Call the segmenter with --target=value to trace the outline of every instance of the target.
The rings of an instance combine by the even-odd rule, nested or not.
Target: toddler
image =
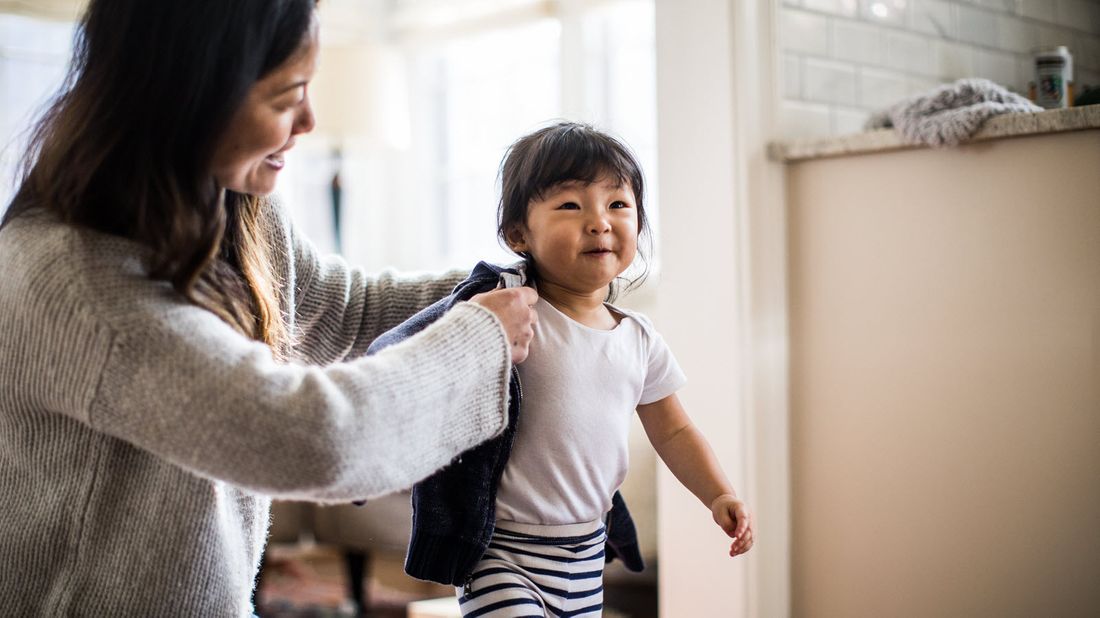
[[[693,425],[676,395],[686,378],[663,340],[646,316],[610,304],[617,281],[637,259],[640,236],[647,235],[642,172],[634,156],[619,141],[586,125],[564,122],[537,131],[513,143],[502,164],[498,232],[500,239],[524,261],[509,270],[481,263],[452,296],[409,322],[415,326],[397,337],[409,337],[456,302],[497,286],[525,283],[538,289],[537,322],[528,358],[506,377],[512,390],[512,421],[503,435],[471,451],[414,489],[414,530],[405,569],[414,576],[455,585],[464,616],[600,616],[602,609],[602,578],[604,561],[617,556],[632,570],[642,569],[634,528],[618,490],[628,469],[628,434],[632,415],[636,410],[650,442],[677,479],[709,508],[714,520],[731,538],[730,557],[749,551],[753,543],[754,521],[746,505],[737,497],[704,437]]]

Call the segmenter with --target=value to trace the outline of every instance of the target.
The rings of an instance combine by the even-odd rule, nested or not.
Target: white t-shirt
[[[512,450],[497,492],[496,511],[497,520],[546,525],[572,524],[600,519],[611,507],[611,498],[626,476],[628,465],[628,439],[631,417],[638,405],[652,403],[675,393],[687,380],[661,336],[645,316],[608,305],[609,310],[624,317],[613,330],[596,329],[577,323],[540,298],[536,306],[538,321],[527,359],[518,366],[522,390],[522,409]]]

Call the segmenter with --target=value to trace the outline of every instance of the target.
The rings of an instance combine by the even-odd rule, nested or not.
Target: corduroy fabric
[[[447,464],[454,456],[502,432],[508,418],[509,345],[497,317],[477,305],[463,304],[410,340],[370,358],[361,358],[373,338],[449,292],[463,275],[401,279],[390,273],[372,278],[335,257],[320,257],[279,212],[273,241],[276,270],[285,284],[283,313],[296,340],[291,363],[277,364],[266,346],[239,335],[216,316],[187,302],[168,285],[145,276],[146,249],[132,241],[64,225],[45,213],[28,213],[0,230],[0,514],[0,587],[5,613],[24,616],[251,616],[250,595],[266,538],[271,497],[336,503],[375,496],[409,486]]]

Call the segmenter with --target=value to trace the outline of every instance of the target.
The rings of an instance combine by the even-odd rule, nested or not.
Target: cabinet
[[[787,165],[791,355],[792,609],[795,616],[1091,616],[1100,605],[1100,324],[1100,130],[979,141],[953,149],[921,149],[804,160]]]

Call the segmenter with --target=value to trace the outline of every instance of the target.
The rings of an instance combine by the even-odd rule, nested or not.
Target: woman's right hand
[[[534,307],[538,297],[534,289],[526,287],[517,287],[495,290],[473,296],[469,302],[476,303],[495,314],[502,324],[510,345],[512,364],[518,364],[527,358],[530,343],[534,335],[534,326],[537,322],[537,316]]]

